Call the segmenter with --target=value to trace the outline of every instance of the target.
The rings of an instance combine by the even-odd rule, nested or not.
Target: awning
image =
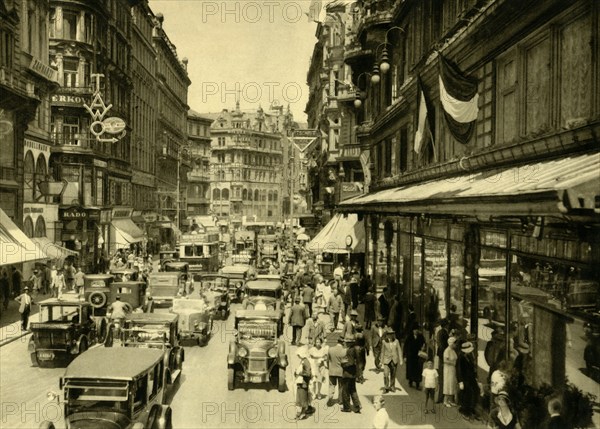
[[[2,209],[0,209],[0,266],[7,265],[24,263],[43,259],[47,259],[47,255],[29,238],[21,231]]]
[[[111,224],[115,231],[115,244],[128,246],[130,244],[140,242],[144,239],[144,232],[130,219],[117,219],[113,220]]]
[[[348,249],[346,245],[348,235],[353,239],[350,248],[351,253],[365,253],[365,234],[363,220],[359,221],[357,214],[349,214],[345,217],[341,214],[336,214],[318,234],[307,244],[306,249],[311,252],[316,253],[347,253]]]
[[[338,210],[348,212],[417,213],[495,216],[518,216],[570,214],[600,214],[600,152],[535,163],[458,176],[388,189],[342,201]]]
[[[47,256],[51,260],[63,260],[69,256],[77,256],[78,252],[71,250],[56,244],[46,237],[35,237],[31,239]]]

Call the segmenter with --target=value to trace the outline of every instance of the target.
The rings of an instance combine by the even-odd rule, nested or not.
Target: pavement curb
[[[8,338],[4,340],[0,341],[0,348],[17,340],[23,337],[31,334],[31,332],[29,331],[24,331],[26,332],[21,332],[21,333],[15,336]]]

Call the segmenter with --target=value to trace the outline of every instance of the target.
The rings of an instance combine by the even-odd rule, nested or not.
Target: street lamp
[[[381,44],[385,45],[382,51],[379,67],[382,74],[386,74],[390,68],[389,59],[389,55],[387,49],[387,45],[389,45],[388,39],[388,35],[390,31],[397,29],[403,33],[405,32],[403,28],[395,26],[387,30],[385,34],[385,41]]]
[[[345,241],[347,253],[347,257],[348,271],[350,271],[350,263],[351,247],[353,243],[353,239],[351,235],[348,235],[345,237]]]
[[[356,80],[356,88],[355,86],[356,93],[356,97],[354,101],[354,107],[357,109],[361,108],[362,104],[362,100],[360,94],[360,79],[363,75],[365,76],[372,77],[371,73],[365,72],[361,72],[358,76]],[[371,83],[375,83],[371,77]]]

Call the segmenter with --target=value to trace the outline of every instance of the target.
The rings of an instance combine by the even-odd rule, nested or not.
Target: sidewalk
[[[21,316],[18,310],[19,308],[19,304],[14,298],[9,301],[8,309],[6,310],[2,309],[0,313],[0,347],[4,346],[4,345],[30,334],[29,330],[24,332],[21,328]],[[36,321],[39,308],[39,305],[33,305],[31,313],[29,318],[29,322]],[[51,297],[51,294],[45,295],[40,294],[32,296],[34,303],[37,303]]]

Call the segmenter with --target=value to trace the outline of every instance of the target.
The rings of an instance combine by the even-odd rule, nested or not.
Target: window
[[[399,172],[403,172],[407,170],[408,166],[408,130],[406,126],[403,126],[400,131],[400,145],[399,168]]]
[[[64,81],[63,86],[73,88],[77,87],[78,81],[78,73],[79,61],[75,60],[65,59],[63,62],[63,75]]]
[[[28,202],[29,201],[33,201],[35,195],[34,186],[34,172],[35,170],[34,159],[31,151],[28,151],[25,157],[24,164],[24,200]]]
[[[36,221],[34,235],[36,237],[46,237],[46,225],[43,216],[39,216]]]
[[[77,20],[78,16],[75,12],[63,11],[63,38],[70,40],[77,40]]]
[[[35,6],[33,4],[29,4],[29,9],[27,13],[27,36],[28,34],[27,43],[27,50],[32,56],[36,56],[35,47],[35,41],[37,33],[38,28],[37,27],[37,23]]]
[[[14,43],[12,34],[6,30],[2,29],[4,30],[0,30],[0,66],[11,67],[13,60],[13,45]]]
[[[78,117],[69,116],[65,116],[62,129],[62,145],[79,145],[78,135],[80,126]]]

